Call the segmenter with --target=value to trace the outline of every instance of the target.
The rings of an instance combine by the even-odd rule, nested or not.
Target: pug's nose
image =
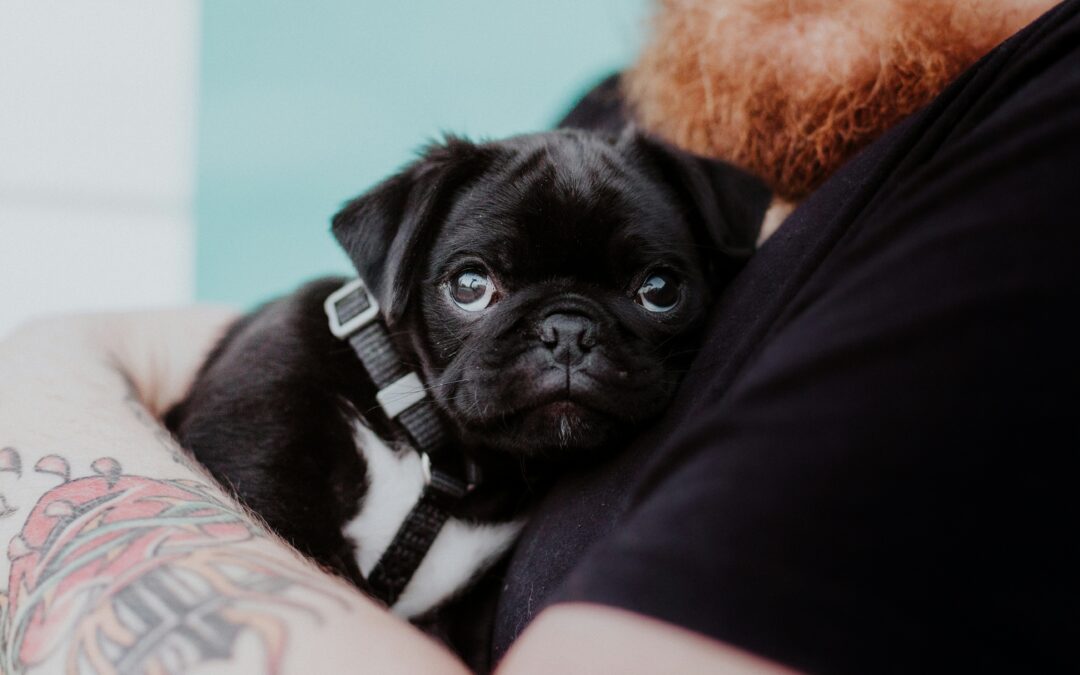
[[[596,344],[596,325],[592,320],[579,314],[553,313],[540,322],[540,341],[552,352],[554,362],[568,366],[577,365]]]

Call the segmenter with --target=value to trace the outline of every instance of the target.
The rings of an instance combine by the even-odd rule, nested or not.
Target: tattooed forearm
[[[21,493],[41,494],[34,504],[22,505],[0,491],[0,522],[18,519],[23,527],[8,543],[9,576],[0,599],[0,671],[12,674],[26,671],[120,673],[179,673],[206,662],[233,657],[242,641],[260,651],[267,672],[279,670],[288,636],[281,612],[297,610],[317,622],[323,618],[316,608],[334,600],[332,593],[312,582],[312,569],[286,556],[268,556],[248,544],[266,536],[250,517],[219,498],[206,484],[193,480],[160,480],[125,474],[117,460],[105,457],[91,462],[89,474],[75,477],[66,458],[50,454],[29,465],[18,449],[0,449],[0,474],[6,486],[29,480],[51,482],[48,490]]]
[[[167,452],[174,462],[188,469],[202,472],[196,462],[188,456],[161,422],[151,414],[144,404],[136,386],[129,376],[123,375],[122,369],[116,371],[122,374],[125,386],[124,404],[129,408],[138,422],[153,434],[155,439]]]

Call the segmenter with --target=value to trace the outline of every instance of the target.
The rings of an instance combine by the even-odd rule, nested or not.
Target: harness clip
[[[378,318],[380,310],[379,305],[369,292],[362,280],[358,278],[347,283],[329,295],[324,302],[324,308],[329,320],[329,326],[333,335],[340,339],[345,339]]]

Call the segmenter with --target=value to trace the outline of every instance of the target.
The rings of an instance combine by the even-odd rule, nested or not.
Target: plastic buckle
[[[442,497],[452,499],[460,499],[470,492],[474,486],[468,484],[432,466],[431,459],[428,453],[420,453],[422,473],[425,487],[430,487]]]
[[[378,304],[368,290],[362,280],[358,278],[345,284],[340,288],[329,295],[324,302],[324,308],[328,318],[331,333],[340,339],[345,339],[378,318],[380,309]]]
[[[401,413],[418,403],[427,397],[427,391],[417,374],[410,371],[405,375],[377,392],[376,399],[389,419],[394,419]]]

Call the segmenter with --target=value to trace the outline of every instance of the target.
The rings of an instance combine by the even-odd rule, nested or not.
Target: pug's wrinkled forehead
[[[499,258],[491,264],[520,265],[522,274],[551,272],[560,262],[576,274],[585,258],[603,253],[609,261],[626,261],[622,251],[647,254],[649,245],[672,256],[685,249],[685,238],[690,237],[697,249],[717,254],[708,263],[741,262],[750,254],[769,194],[759,182],[728,166],[694,158],[630,130],[618,138],[570,129],[477,144],[453,137],[427,148],[418,160],[347,205],[333,220],[333,232],[367,283],[373,288],[392,323],[403,315],[432,260],[441,260],[481,243]]]
[[[426,269],[430,280],[446,273],[459,259],[480,258],[508,283],[523,285],[561,276],[583,283],[610,284],[630,276],[643,266],[662,262],[690,274],[699,275],[698,250],[688,214],[674,205],[675,197],[648,185],[653,179],[644,165],[627,161],[617,146],[573,137],[556,139],[528,138],[508,158],[494,166],[461,191],[449,207],[440,234],[434,241]]]

